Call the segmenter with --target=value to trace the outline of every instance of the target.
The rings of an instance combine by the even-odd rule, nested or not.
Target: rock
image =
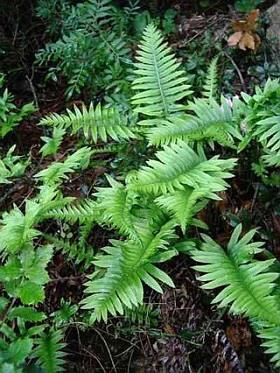
[[[267,31],[267,36],[272,42],[274,52],[275,50],[275,55],[279,63],[280,61],[280,0],[278,0],[275,5],[274,5],[270,8],[267,10],[267,14],[270,20],[270,26],[268,30]]]

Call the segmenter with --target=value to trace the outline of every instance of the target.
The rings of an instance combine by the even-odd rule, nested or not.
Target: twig
[[[243,78],[242,74],[239,68],[231,56],[225,51],[223,52],[226,57],[230,60],[238,75],[242,86],[243,87],[243,91],[245,92],[247,91],[244,79]]]
[[[30,86],[30,88],[32,92],[36,108],[37,108],[38,110],[39,106],[37,95],[33,84],[32,79],[31,80],[27,74],[25,76]]]

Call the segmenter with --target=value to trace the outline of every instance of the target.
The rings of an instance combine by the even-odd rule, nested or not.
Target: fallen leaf
[[[228,45],[231,46],[236,46],[240,41],[243,35],[242,31],[238,31],[236,32],[229,37],[228,41]]]
[[[256,51],[262,41],[256,32],[258,19],[259,19],[259,10],[257,9],[249,13],[245,19],[241,20],[234,21],[232,24],[233,30],[235,31],[228,39],[228,44],[230,47],[237,46],[242,50],[250,49]]]

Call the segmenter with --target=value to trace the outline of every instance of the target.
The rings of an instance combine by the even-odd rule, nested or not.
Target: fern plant
[[[278,297],[275,291],[279,274],[273,267],[274,259],[259,260],[254,256],[263,251],[263,242],[250,242],[257,230],[251,230],[241,238],[242,225],[238,225],[235,229],[227,246],[226,251],[208,236],[203,236],[204,242],[200,249],[191,250],[191,257],[198,263],[194,268],[198,271],[204,273],[198,277],[204,283],[201,288],[208,289],[221,289],[212,302],[221,307],[229,307],[231,313],[248,316],[253,320],[255,328],[259,331],[260,336],[265,339],[263,346],[267,348],[267,352],[275,354],[272,359],[276,364],[276,366],[280,366],[279,339],[276,335],[275,331],[280,326],[280,310]]]
[[[62,74],[69,83],[65,94],[69,98],[85,89],[93,95],[98,95],[99,91],[104,90],[111,97],[122,92],[126,96],[129,90],[129,86],[126,82],[126,72],[130,63],[130,56],[128,45],[130,38],[128,31],[134,17],[134,13],[129,11],[128,7],[123,9],[118,7],[110,0],[89,0],[72,6],[68,1],[60,1],[50,5],[49,1],[42,0],[38,3],[37,10],[38,14],[48,23],[49,29],[54,35],[54,41],[47,44],[44,49],[40,50],[37,55],[37,60],[40,64],[48,65],[50,61],[56,65],[49,69],[48,77],[56,81]]]
[[[26,117],[35,111],[35,106],[31,103],[23,105],[22,108],[18,109],[13,102],[15,97],[9,92],[7,88],[1,93],[0,102],[0,138],[3,138],[10,132]],[[0,90],[2,91],[5,82],[4,75],[0,73]]]

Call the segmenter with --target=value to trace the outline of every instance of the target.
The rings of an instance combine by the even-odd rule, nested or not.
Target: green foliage
[[[84,147],[67,157],[64,162],[53,162],[50,166],[36,174],[35,176],[43,181],[47,185],[52,186],[56,186],[63,182],[63,180],[67,180],[68,176],[65,174],[72,173],[78,169],[83,169],[87,168],[90,160],[91,154],[91,149],[88,147]]]
[[[72,134],[76,134],[80,132],[86,138],[96,143],[100,139],[105,142],[107,141],[108,137],[116,141],[124,139],[134,138],[136,136],[132,133],[133,128],[130,129],[127,122],[127,118],[121,115],[116,108],[102,108],[100,104],[97,105],[95,109],[91,103],[88,110],[84,105],[81,110],[75,106],[73,112],[67,109],[67,114],[59,115],[55,113],[41,120],[40,124],[45,125],[50,125],[56,127],[60,126],[66,129],[69,128]]]
[[[7,87],[0,96],[0,139],[3,138],[17,126],[22,120],[35,111],[35,107],[32,103],[26,104],[19,109],[15,106],[13,102],[15,97],[10,93],[9,93]],[[4,83],[4,75],[0,73],[0,90],[2,90]]]
[[[194,267],[197,271],[204,273],[198,279],[206,283],[201,286],[205,289],[221,289],[212,302],[217,304],[221,307],[230,306],[230,312],[237,314],[242,314],[248,316],[257,323],[268,325],[260,333],[266,341],[263,345],[267,348],[267,352],[275,354],[273,361],[280,365],[280,359],[279,338],[274,338],[274,328],[280,326],[280,311],[277,296],[273,293],[279,273],[275,272],[273,268],[274,259],[259,260],[254,256],[263,251],[262,246],[265,245],[261,242],[250,242],[257,230],[251,230],[241,238],[242,225],[238,225],[235,229],[227,246],[226,251],[219,245],[209,237],[204,235],[204,242],[200,249],[191,250],[191,256],[199,264]]]
[[[24,175],[26,169],[30,163],[30,159],[24,160],[22,160],[22,156],[18,156],[14,155],[13,154],[15,150],[15,145],[9,149],[7,153],[3,159],[0,159],[0,184],[7,184],[12,182],[9,179],[21,177],[23,175]]]
[[[159,117],[164,118],[175,112],[182,111],[185,107],[177,102],[190,94],[189,85],[186,84],[187,80],[184,71],[180,69],[180,65],[176,60],[174,54],[171,53],[171,49],[163,42],[163,38],[160,33],[152,23],[145,29],[142,42],[139,47],[138,53],[136,57],[137,60],[135,73],[137,77],[134,80],[132,86],[133,90],[138,91],[132,98],[132,102],[136,107],[135,111],[153,117]]]
[[[254,321],[255,328],[264,340],[264,346],[278,365],[279,359],[279,339],[275,333],[280,323],[277,297],[278,273],[274,259],[265,259],[267,254],[259,242],[251,243],[254,229],[240,239],[241,225],[236,228],[225,250],[206,235],[200,249],[196,249],[195,240],[190,237],[190,226],[207,229],[206,224],[197,219],[197,213],[205,207],[209,200],[220,200],[219,194],[229,187],[228,181],[237,162],[236,158],[223,158],[215,152],[219,145],[241,152],[252,140],[259,144],[262,164],[278,166],[280,143],[277,132],[279,116],[279,81],[268,81],[263,89],[258,88],[252,96],[247,95],[231,100],[218,96],[217,58],[211,63],[199,97],[186,101],[191,92],[184,72],[154,24],[146,26],[136,59],[132,103],[133,109],[127,113],[116,108],[98,105],[67,110],[66,114],[52,114],[41,120],[40,125],[52,127],[54,136],[42,138],[46,143],[41,150],[43,156],[56,154],[66,132],[79,136],[78,148],[62,160],[57,160],[49,164],[40,162],[41,170],[35,174],[34,197],[25,199],[24,204],[3,213],[0,222],[0,249],[1,259],[0,278],[3,294],[0,303],[1,320],[0,331],[4,337],[0,344],[1,362],[4,367],[19,369],[35,355],[45,372],[57,372],[63,369],[64,347],[62,330],[55,330],[69,323],[78,315],[71,304],[49,315],[42,312],[45,286],[49,280],[48,266],[55,252],[61,253],[76,264],[75,271],[88,271],[81,313],[90,313],[90,322],[107,321],[110,316],[131,315],[132,320],[142,320],[138,316],[143,308],[145,285],[161,294],[166,286],[174,287],[171,277],[160,266],[179,253],[189,253],[198,264],[195,268],[204,274],[200,277],[205,289],[222,288],[213,301],[221,307],[230,307],[231,312],[248,316]],[[64,63],[82,63],[74,58],[76,52],[81,55],[82,42],[73,43],[73,27],[86,44],[87,33],[91,34],[95,53],[99,41],[104,54],[104,39],[115,36],[108,31],[126,29],[127,24],[114,21],[124,13],[106,0],[91,0],[73,6],[65,1],[52,2],[40,12],[47,17],[58,7],[64,11],[64,23],[53,30],[60,37],[62,27],[64,36],[56,42],[74,46],[75,51],[70,51]],[[113,152],[122,153],[122,157],[126,159],[126,167],[108,170],[107,180],[94,180],[94,193],[84,198],[64,197],[64,180],[69,182],[69,174],[85,169],[91,165],[91,156]],[[101,249],[92,248],[90,239],[95,228],[106,229],[111,240]],[[113,141],[122,143],[99,147],[100,140],[104,142]],[[13,158],[12,166],[5,167],[12,172],[20,160]],[[130,160],[129,145],[136,156]],[[103,70],[109,65],[100,58]],[[46,228],[46,220],[51,220],[51,229]],[[9,174],[2,179],[8,180]]]
[[[41,138],[45,143],[45,144],[40,150],[40,151],[44,157],[49,155],[53,155],[57,153],[60,146],[62,142],[64,136],[66,132],[64,128],[56,127],[53,129],[53,133],[51,138],[45,136]]]
[[[247,13],[257,8],[260,4],[264,2],[264,0],[236,0],[234,4],[235,8],[237,11]]]
[[[54,373],[63,371],[64,359],[66,354],[63,350],[66,344],[62,342],[63,338],[62,330],[54,330],[50,329],[49,331],[43,332],[37,342],[37,346],[35,350],[35,354],[38,359],[39,365],[43,368],[46,373]]]
[[[47,44],[37,55],[37,59],[40,64],[54,63],[55,67],[49,69],[48,77],[56,81],[61,74],[67,79],[68,85],[66,92],[68,98],[75,94],[79,93],[84,89],[89,90],[93,95],[97,95],[100,91],[105,90],[106,94],[111,95],[122,93],[126,94],[128,90],[126,79],[126,72],[130,62],[128,44],[130,40],[128,32],[133,21],[137,8],[133,3],[129,6],[122,8],[118,8],[109,0],[91,0],[72,5],[67,1],[50,1],[42,0],[38,3],[37,10],[38,14],[49,24],[49,31],[56,36],[55,41]]]

